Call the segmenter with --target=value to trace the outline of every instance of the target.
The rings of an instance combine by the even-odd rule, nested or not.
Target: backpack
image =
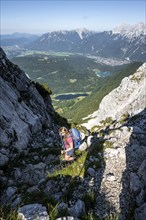
[[[69,130],[71,137],[73,138],[74,146],[75,149],[78,149],[81,143],[81,139],[80,132],[75,128],[73,128]]]

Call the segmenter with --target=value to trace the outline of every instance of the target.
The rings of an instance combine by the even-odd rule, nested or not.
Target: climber
[[[65,160],[67,161],[71,161],[75,159],[74,155],[73,157],[74,153],[74,150],[73,139],[70,134],[67,128],[63,127],[62,126],[59,130],[59,132],[61,139],[63,142],[63,148],[65,149],[61,150],[61,154],[65,156]]]

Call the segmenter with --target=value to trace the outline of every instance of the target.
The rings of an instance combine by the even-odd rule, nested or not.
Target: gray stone
[[[53,194],[55,191],[54,185],[54,181],[53,180],[49,180],[46,185],[46,187],[44,191],[45,191],[46,195],[51,194]]]
[[[28,194],[29,193],[32,193],[40,191],[39,190],[37,186],[33,186],[27,189]]]
[[[6,165],[9,160],[9,158],[5,155],[1,153],[0,154],[0,166],[2,166]]]
[[[95,170],[93,168],[89,167],[87,171],[87,173],[91,176],[95,176]]]
[[[15,168],[14,175],[16,180],[20,179],[22,176],[22,172],[20,168]]]
[[[45,207],[40,204],[36,203],[37,204],[32,204],[26,205],[22,207],[21,206],[18,210],[18,216],[20,219],[21,220],[27,220],[25,219],[32,220],[49,220],[49,215],[48,215],[46,207]]]
[[[144,220],[146,217],[146,203],[144,203],[144,204],[135,210],[135,220]]]
[[[47,165],[41,162],[37,164],[34,164],[36,165],[30,164],[26,165],[26,167],[20,171],[20,170],[21,169],[17,168],[14,173],[16,181],[20,183],[24,183],[32,185],[37,185],[40,181],[46,177],[45,170],[46,166]]]
[[[34,164],[34,169],[39,170],[44,170],[46,166],[46,164],[41,162],[39,163],[35,165]]]
[[[146,197],[146,193],[145,190],[142,189],[140,193],[136,196],[136,202],[138,206],[141,206],[144,202]]]
[[[141,190],[143,186],[137,174],[133,173],[130,173],[130,187],[131,191],[135,193],[137,196]]]
[[[59,193],[54,193],[52,194],[53,193],[49,193],[53,195],[50,196],[55,200],[53,201],[60,202],[61,201],[63,194],[62,192],[57,192]],[[54,191],[55,191],[55,190],[54,189]]]
[[[67,216],[65,217],[58,218],[55,220],[80,220],[77,218],[75,218],[71,216]]]
[[[11,186],[9,187],[4,191],[3,190],[2,194],[0,198],[0,201],[2,201],[2,204],[5,205],[11,205],[12,202],[16,199],[18,195],[17,194],[17,188],[13,186],[12,188]]]
[[[10,142],[9,139],[7,132],[3,130],[0,128],[0,145],[3,146],[8,146]]]
[[[6,189],[6,194],[8,199],[11,199],[13,195],[17,193],[17,188],[15,187],[8,187],[7,191]]]
[[[11,207],[15,208],[19,206],[20,206],[22,200],[20,194],[19,197],[18,195],[16,199],[13,199],[15,200],[11,203]]]
[[[139,169],[138,174],[142,180],[143,184],[146,185],[146,158],[142,163]]]
[[[57,207],[57,209],[59,213],[63,211],[68,209],[68,204],[67,204],[63,202],[61,202]]]
[[[69,209],[69,213],[74,217],[81,217],[85,216],[86,212],[85,211],[85,205],[83,201],[79,199],[72,208]]]

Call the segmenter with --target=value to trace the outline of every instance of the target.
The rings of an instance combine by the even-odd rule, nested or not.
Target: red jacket
[[[64,140],[64,144],[66,149],[70,148],[70,143],[74,142],[73,141],[73,139],[69,133],[66,138]]]

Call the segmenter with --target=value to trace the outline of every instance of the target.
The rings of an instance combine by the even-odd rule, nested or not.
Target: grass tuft
[[[85,150],[77,160],[72,162],[72,164],[66,166],[66,167],[59,170],[55,170],[53,173],[49,173],[48,176],[49,177],[55,177],[59,175],[61,175],[68,176],[68,175],[73,177],[73,178],[77,176],[82,177],[84,176],[85,172],[85,160],[86,162],[87,153]]]
[[[3,206],[1,207],[0,208],[0,220],[19,220],[18,215],[18,214],[17,210],[13,210],[10,206]]]

